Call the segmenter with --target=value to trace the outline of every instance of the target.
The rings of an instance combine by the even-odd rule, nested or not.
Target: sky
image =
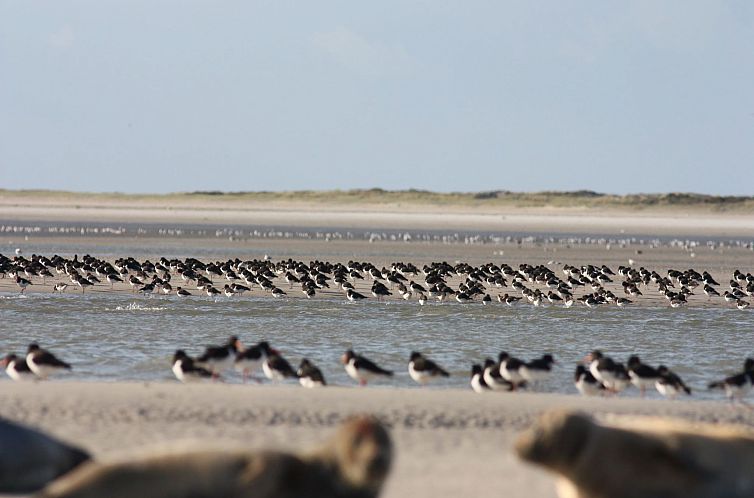
[[[122,192],[234,191],[373,188],[448,191],[526,191],[586,189],[609,193],[689,192],[754,196],[754,1],[479,1],[381,0],[377,2],[342,1],[78,0],[0,0],[0,188]]]

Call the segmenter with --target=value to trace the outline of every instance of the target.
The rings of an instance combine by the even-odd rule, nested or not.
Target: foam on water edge
[[[106,308],[106,311],[163,311],[168,309],[167,307],[155,306],[147,306],[143,304],[135,302],[132,302],[127,305],[119,305],[114,308]]]

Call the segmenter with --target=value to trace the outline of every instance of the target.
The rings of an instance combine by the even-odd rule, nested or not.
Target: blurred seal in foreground
[[[0,493],[29,493],[41,489],[47,484],[58,477],[68,472],[89,459],[89,455],[83,450],[70,446],[40,432],[24,426],[0,419]]]
[[[562,477],[557,487],[561,498],[750,498],[754,496],[754,433],[731,427],[694,424],[677,420],[650,418],[618,419],[602,425],[583,413],[552,412],[546,414],[530,429],[519,437],[514,449],[523,460],[543,466]]]
[[[155,456],[118,463],[104,464],[92,463],[51,484],[38,496],[48,498],[83,498],[93,497],[124,498],[128,497],[195,498],[288,498],[300,497],[319,498],[372,498],[377,496],[388,473],[392,458],[392,445],[386,429],[373,418],[357,418],[345,423],[323,447],[313,452],[297,455],[272,451],[246,452],[209,451]]]

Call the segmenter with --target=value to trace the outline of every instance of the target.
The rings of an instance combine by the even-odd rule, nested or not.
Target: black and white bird
[[[744,371],[738,374],[726,378],[720,381],[713,382],[708,385],[708,389],[724,389],[728,398],[733,402],[737,400],[743,402],[743,398],[751,391],[754,384],[754,359],[748,357],[744,363]]]
[[[82,292],[82,294],[84,293],[86,288],[92,286],[94,286],[94,283],[87,279],[79,275],[74,275],[72,278],[72,282],[81,288]]]
[[[486,358],[483,367],[483,382],[485,383],[486,387],[493,391],[504,391],[508,392],[514,390],[515,386],[514,384],[504,379],[500,372],[500,365],[491,358]]]
[[[111,282],[111,288],[113,288],[115,283],[121,283],[124,281],[115,273],[110,273],[106,275],[106,279],[110,284]]]
[[[16,285],[21,289],[21,293],[23,294],[25,290],[28,286],[32,285],[31,281],[22,277],[18,275],[16,275],[15,280]]]
[[[320,369],[317,367],[310,361],[305,358],[301,360],[297,373],[301,386],[309,388],[322,387],[327,385],[324,377]]]
[[[604,356],[600,350],[595,350],[588,354],[585,360],[587,362],[590,373],[599,381],[603,384],[605,388],[614,393],[622,391],[630,383],[630,378],[625,368],[622,364],[615,362],[612,358]]]
[[[145,284],[140,279],[135,276],[131,275],[128,279],[128,283],[131,285],[132,289],[133,293],[134,292],[139,288],[143,286]]]
[[[691,389],[687,387],[680,377],[663,365],[661,365],[656,369],[660,376],[655,385],[656,388],[660,394],[670,399],[674,399],[680,393],[684,392],[688,395],[691,395]]]
[[[616,363],[616,368],[614,377],[613,381],[606,386],[612,393],[617,394],[621,392],[627,388],[631,384],[629,375],[625,366],[621,363]]]
[[[7,375],[15,381],[23,381],[36,380],[37,378],[35,374],[30,369],[24,358],[21,358],[14,354],[8,354],[1,362],[5,369]]]
[[[605,389],[604,385],[594,377],[590,371],[583,365],[579,364],[576,368],[574,378],[574,384],[579,393],[585,396],[594,396],[602,393]]]
[[[35,375],[41,379],[46,379],[51,375],[66,370],[71,370],[71,365],[59,359],[49,352],[40,348],[37,343],[31,343],[28,347],[26,358],[26,362],[29,368]]]
[[[726,302],[730,303],[734,303],[739,300],[739,297],[731,292],[725,291],[723,295],[724,298]]]
[[[375,281],[372,286],[371,290],[371,294],[379,300],[388,296],[393,295],[386,286],[379,281]]]
[[[342,355],[341,360],[348,375],[353,379],[359,382],[359,385],[366,386],[368,381],[376,377],[389,377],[393,375],[392,371],[384,369],[380,367],[365,357],[358,355],[352,350],[348,350]]]
[[[630,304],[632,304],[632,301],[628,299],[623,297],[620,297],[615,300],[616,305],[619,307],[624,307]]]
[[[262,369],[266,377],[271,380],[280,381],[290,378],[297,378],[297,373],[286,359],[276,349],[270,348],[262,365]]]
[[[519,372],[526,381],[533,384],[548,379],[552,371],[553,366],[556,362],[551,354],[545,354],[540,358],[536,359],[526,363],[520,367]]]
[[[347,289],[346,294],[348,301],[353,302],[360,301],[366,299],[366,296],[357,292],[352,289]]]
[[[455,296],[456,299],[459,303],[464,304],[471,302],[473,300],[471,296],[464,292],[457,292]]]
[[[248,348],[238,350],[234,360],[234,368],[242,373],[244,382],[250,377],[257,379],[254,376],[255,372],[262,368],[264,361],[271,353],[271,349],[268,342],[262,341]]]
[[[513,306],[514,305],[522,299],[521,297],[511,296],[510,297],[507,293],[503,295],[498,295],[498,301],[502,303],[504,303],[509,306]]]
[[[199,382],[204,380],[211,379],[214,377],[212,372],[202,367],[195,365],[193,359],[186,354],[184,350],[178,349],[174,354],[173,359],[172,370],[176,378],[183,383]]]
[[[627,364],[629,377],[632,384],[639,389],[642,397],[644,397],[647,388],[654,388],[661,376],[657,369],[641,362],[640,358],[636,354],[629,357]]]
[[[503,351],[498,356],[500,367],[500,373],[503,378],[514,385],[514,390],[525,382],[525,379],[520,371],[524,365],[523,361],[517,358],[510,356],[507,352]]]
[[[415,283],[414,281],[410,281],[408,288],[408,289],[414,293],[425,293],[428,291],[424,287],[419,284]]]
[[[708,296],[710,297],[715,296],[720,296],[719,292],[709,284],[705,284],[703,288],[703,292]]]
[[[234,335],[229,337],[228,341],[223,346],[210,346],[206,348],[203,354],[196,359],[196,363],[209,369],[217,376],[222,372],[233,367],[234,362],[237,351],[243,347],[237,336]]]
[[[450,374],[445,370],[440,367],[433,361],[424,357],[421,353],[412,351],[408,365],[408,371],[411,378],[416,382],[424,386],[431,380],[441,377],[449,377]]]
[[[482,368],[480,364],[473,364],[471,371],[471,375],[470,384],[472,389],[477,393],[481,393],[488,392],[490,389],[484,380]]]
[[[275,287],[272,291],[271,293],[273,297],[278,298],[286,297],[287,295],[283,290],[277,287]]]

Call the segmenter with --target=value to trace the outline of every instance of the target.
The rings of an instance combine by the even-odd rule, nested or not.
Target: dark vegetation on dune
[[[0,190],[0,200],[11,201],[15,198],[34,197],[64,201],[156,201],[164,200],[189,202],[199,200],[229,202],[291,202],[333,204],[371,204],[375,205],[404,204],[493,208],[497,207],[524,208],[550,207],[569,208],[629,208],[636,209],[691,208],[709,211],[723,211],[754,212],[754,196],[722,196],[691,193],[645,193],[621,195],[601,193],[589,190],[565,191],[517,192],[503,190],[472,192],[454,192],[444,193],[418,189],[393,190],[373,189],[277,191],[197,191],[160,194],[89,193],[37,190]]]

